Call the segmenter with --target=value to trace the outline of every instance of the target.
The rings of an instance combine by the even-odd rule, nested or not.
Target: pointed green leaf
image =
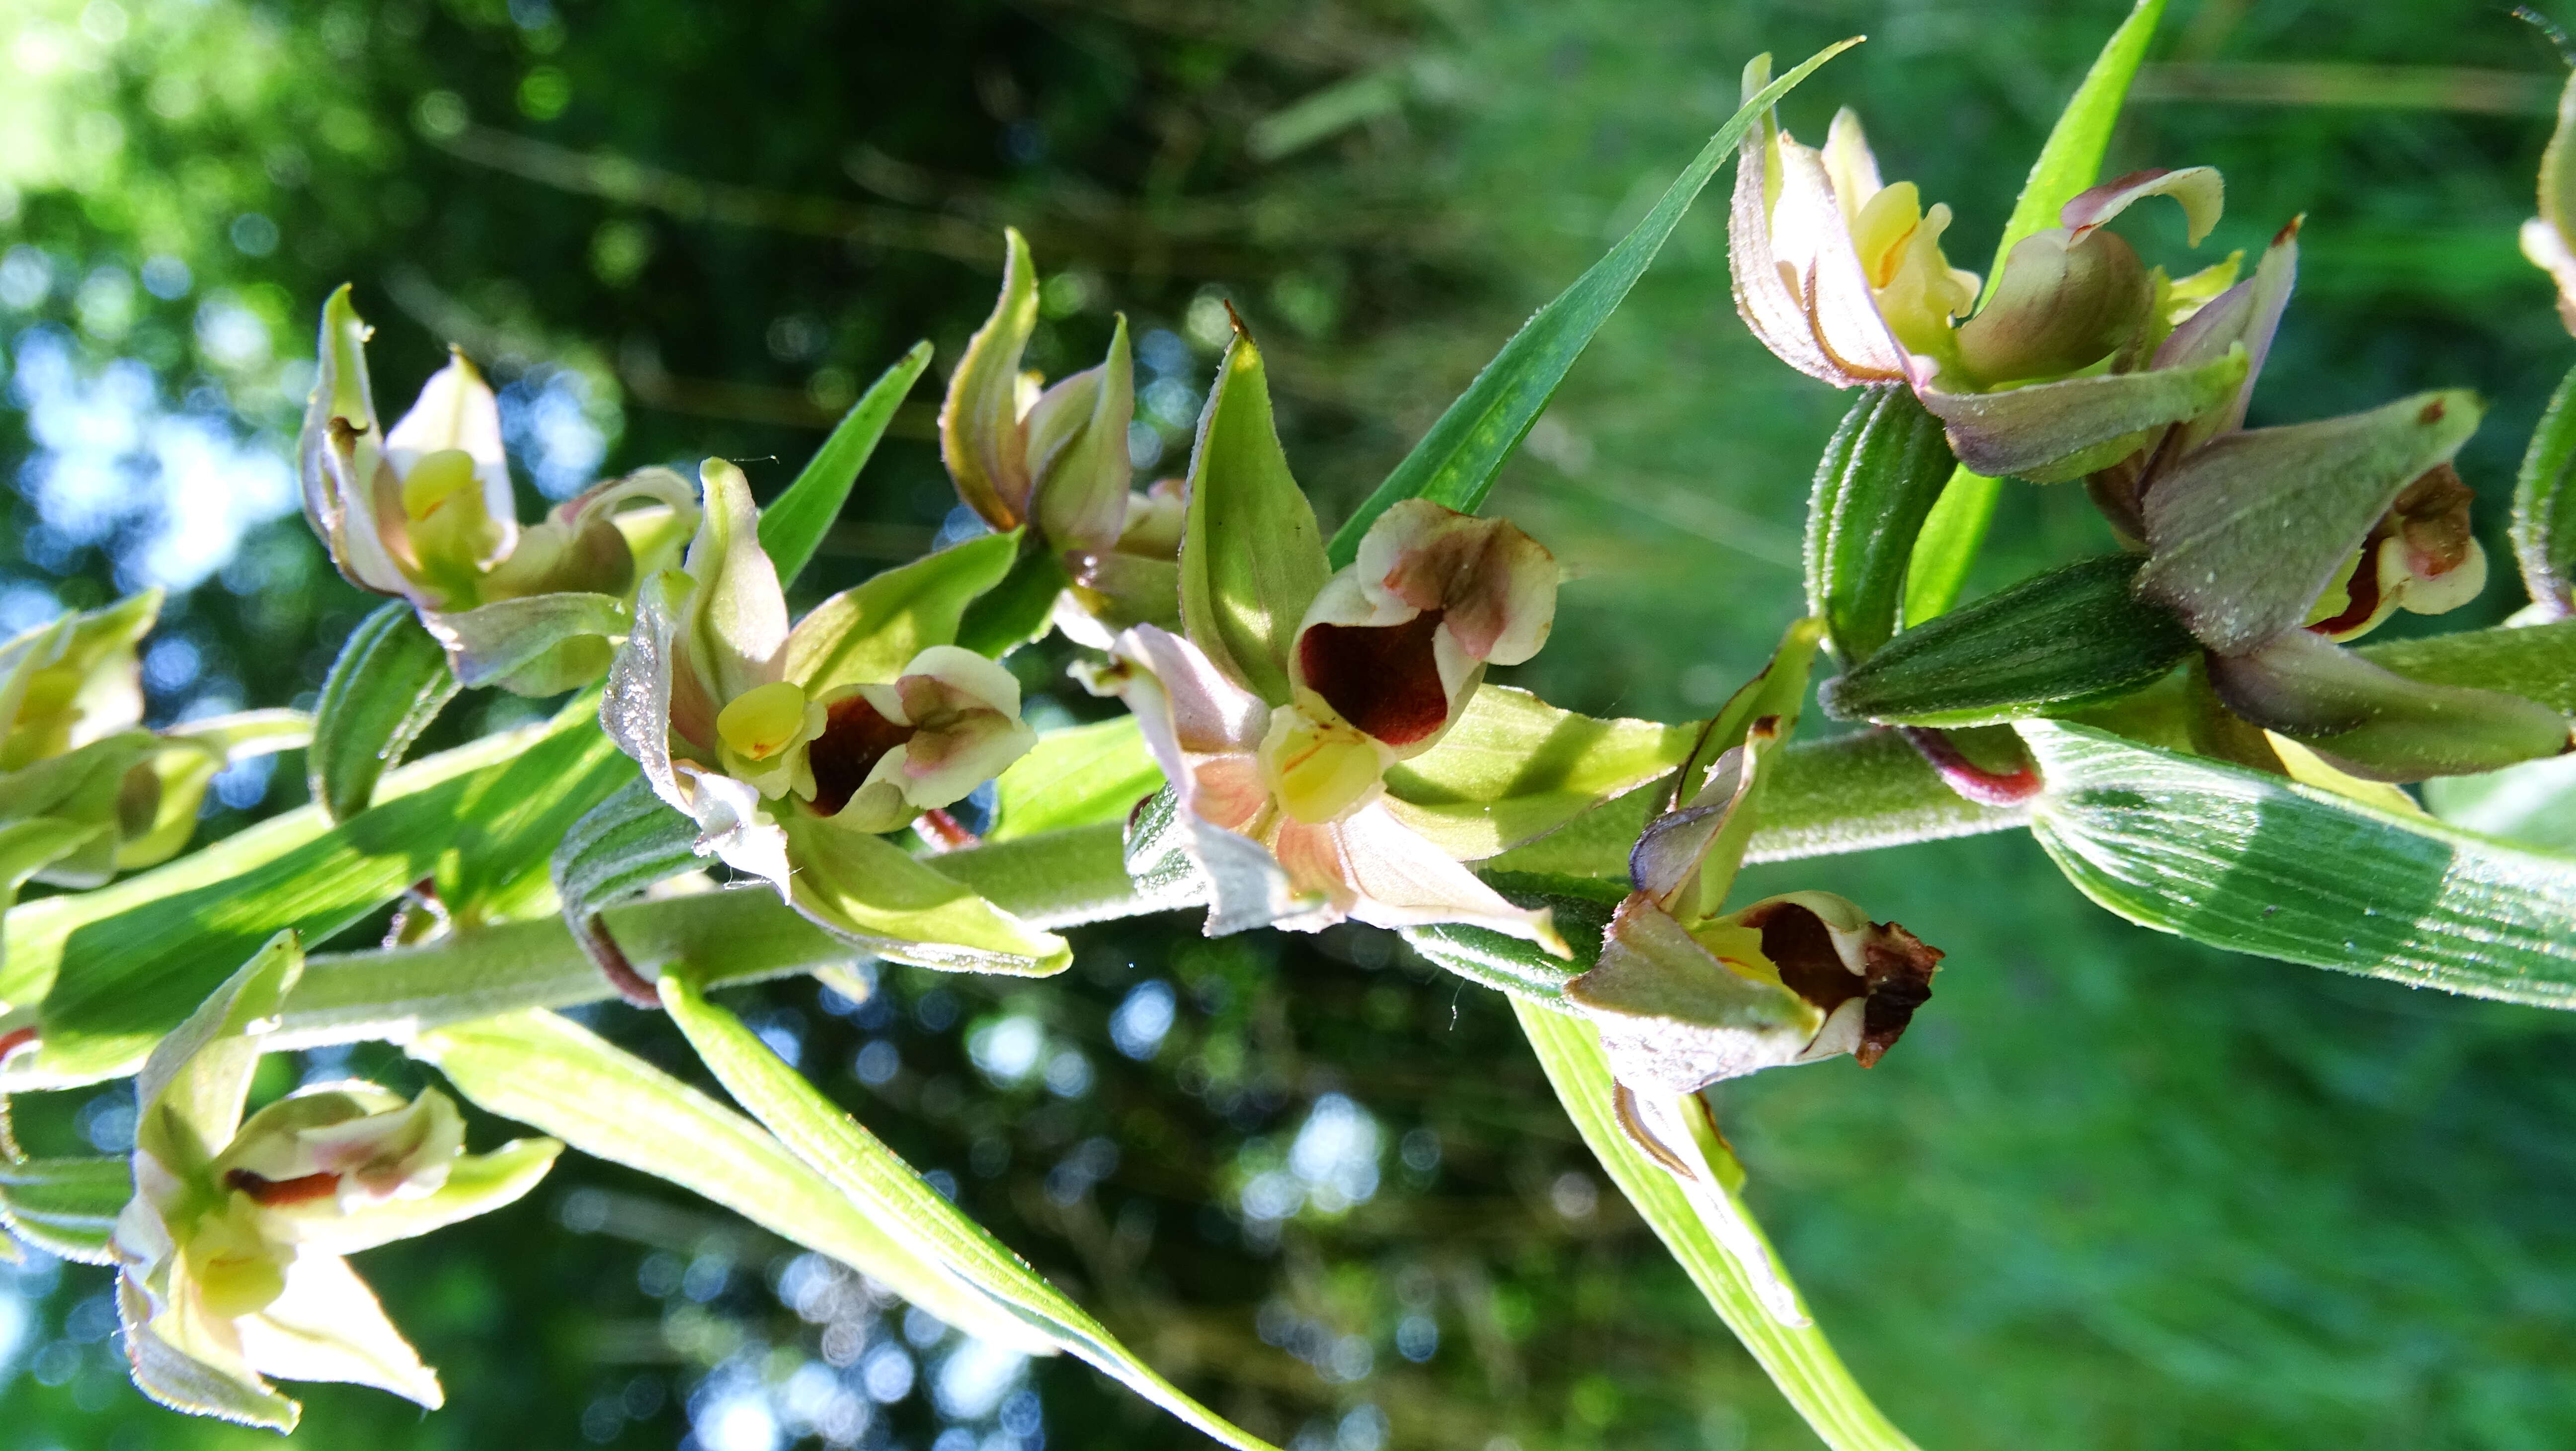
[[[1809,510],[1805,556],[1809,614],[1825,618],[1835,653],[1850,663],[1865,659],[1893,635],[1916,540],[1925,518],[1956,466],[1940,422],[1929,414],[1904,385],[1884,385],[1862,391],[1820,459]]]
[[[1598,719],[1552,707],[1526,691],[1484,685],[1474,693],[1456,723],[1433,750],[1388,770],[1388,802],[1399,820],[1458,860],[1479,861],[1546,834],[1591,808],[1677,769],[1698,735],[1697,727],[1629,719]]]
[[[1594,1155],[1729,1327],[1820,1438],[1836,1451],[1913,1451],[1913,1444],[1868,1400],[1816,1325],[1783,1323],[1766,1299],[1796,1293],[1734,1188],[1717,1188],[1736,1212],[1734,1222],[1718,1226],[1666,1168],[1646,1155],[1619,1126],[1613,1107],[1614,1086],[1595,1028],[1585,1021],[1516,1000],[1518,1019],[1565,1109]]]
[[[1573,954],[1563,960],[1533,941],[1466,924],[1437,924],[1401,929],[1406,942],[1433,963],[1467,980],[1523,1000],[1564,1011],[1564,985],[1599,956],[1603,936],[1616,907],[1628,890],[1625,879],[1559,876],[1487,871],[1482,878],[1516,907],[1550,910],[1553,924]]]
[[[1286,657],[1302,617],[1330,574],[1312,507],[1292,477],[1277,435],[1261,355],[1248,333],[1238,332],[1223,357],[1200,423],[1188,473],[1184,537],[1180,553],[1180,599],[1185,633],[1228,678],[1277,705],[1289,699]]]
[[[2031,809],[2033,833],[2067,877],[2097,903],[2130,921],[2222,948],[2470,995],[2551,1007],[2576,1007],[2576,860],[2518,848],[2413,815],[2398,815],[2271,775],[2155,749],[2064,722],[2029,722],[2018,728],[2040,764],[2047,788]]]
[[[422,627],[409,601],[394,600],[376,609],[352,631],[326,678],[315,712],[308,767],[312,796],[334,821],[344,820],[367,808],[381,774],[399,764],[403,755],[459,689],[440,643]]]
[[[883,837],[839,827],[831,820],[796,811],[786,821],[795,873],[790,900],[801,913],[866,950],[899,961],[946,970],[1044,976],[1070,966],[1072,952],[1060,937],[1033,929],[935,867],[911,857]]]
[[[2532,436],[2517,482],[2510,533],[2518,562],[2531,599],[2560,619],[2576,611],[2576,370],[2571,370],[2554,392]],[[2565,154],[2576,150],[2553,141],[2552,158],[2566,165]]]
[[[374,807],[333,828],[315,806],[274,817],[204,850],[96,891],[21,905],[5,920],[8,954],[0,995],[13,1009],[41,1003],[42,1049],[36,1068],[48,1074],[76,1074],[96,1065],[129,1063],[277,931],[292,927],[308,942],[323,943],[425,878],[437,877],[463,892],[456,900],[486,915],[551,907],[545,862],[570,822],[622,784],[633,768],[595,727],[592,702],[582,699],[549,724],[497,735],[405,767],[381,782]]]
[[[1241,1451],[1273,1451],[1266,1443],[1244,1432],[1180,1391],[1128,1350],[1100,1324],[956,1207],[870,1133],[782,1061],[730,1013],[708,1002],[685,973],[662,979],[665,1006],[726,1090],[872,1221],[981,1291],[1032,1328],[1200,1431]]]
[[[1024,552],[1001,581],[969,603],[957,626],[955,644],[996,659],[1046,633],[1057,601],[1071,580],[1061,557],[1041,549]]]
[[[785,676],[814,696],[837,686],[894,682],[921,649],[956,642],[961,618],[973,602],[1007,578],[1017,555],[1021,535],[1014,532],[979,536],[878,575],[821,603],[798,623],[788,639],[785,654]]]
[[[0,1225],[27,1243],[59,1257],[86,1264],[111,1264],[114,1258],[110,1244],[117,1217],[134,1194],[131,1159],[120,1157],[43,1158],[0,1161]]]
[[[1942,726],[1988,724],[2107,700],[2151,684],[2193,653],[2195,642],[2169,610],[2137,598],[2131,588],[2144,557],[2120,553],[2061,567],[1899,634],[1881,651],[1827,684],[1819,698],[1827,713],[1841,719],[1867,719]]]
[[[2113,34],[2060,115],[2031,170],[2000,239],[1993,264],[1986,274],[1984,297],[1991,297],[2012,248],[2029,236],[2057,225],[2064,205],[2095,184],[2127,92],[2165,8],[2165,0],[2136,0],[2129,16]],[[1918,625],[1945,613],[1956,600],[1985,537],[2000,486],[1998,480],[1961,465],[1944,489],[1917,541],[1907,587],[1905,619]]]
[[[1748,99],[1673,182],[1643,219],[1575,282],[1525,323],[1408,455],[1334,535],[1329,556],[1335,568],[1351,564],[1369,527],[1393,504],[1416,496],[1464,512],[1477,512],[1499,474],[1603,323],[1618,308],[1717,169],[1734,154],[1743,136],[1771,107],[1827,61],[1860,41],[1856,36],[1817,53]]]
[[[755,1224],[861,1271],[948,1323],[985,1339],[1036,1353],[1049,1353],[1053,1345],[924,1257],[853,1204],[757,1124],[564,1018],[541,1011],[524,1011],[432,1031],[407,1046],[409,1054],[438,1068],[465,1096],[492,1113],[531,1125],[586,1153],[661,1178],[734,1210]]]
[[[881,375],[851,407],[790,486],[762,512],[757,532],[760,543],[776,566],[782,588],[791,586],[831,530],[860,474],[897,411],[931,361],[933,348],[923,340]]]
[[[1063,828],[1123,823],[1138,803],[1165,784],[1132,715],[1112,720],[1050,732],[997,779],[998,823],[983,839],[992,845]]]

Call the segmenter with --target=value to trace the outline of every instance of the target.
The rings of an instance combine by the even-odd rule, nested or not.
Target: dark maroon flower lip
[[[260,1205],[272,1207],[306,1203],[329,1197],[337,1192],[340,1176],[330,1172],[321,1172],[280,1180],[271,1180],[246,1169],[235,1168],[227,1173],[224,1180],[226,1187],[242,1192]]]
[[[1444,612],[1434,609],[1394,626],[1318,624],[1307,627],[1297,643],[1298,665],[1303,681],[1354,727],[1389,746],[1403,747],[1427,739],[1447,724],[1449,705],[1438,667],[1434,642]]]
[[[828,706],[824,732],[808,745],[808,762],[815,782],[814,809],[824,816],[837,815],[865,783],[871,771],[887,754],[910,741],[918,728],[889,720],[863,695],[853,694]]]
[[[1794,901],[1777,901],[1747,912],[1741,922],[1760,933],[1762,953],[1780,973],[1782,984],[1827,1016],[1855,997],[1865,997],[1861,1037],[1852,1054],[1864,1067],[1873,1066],[1903,1034],[1916,1010],[1931,997],[1931,981],[1944,954],[1894,922],[1868,924],[1861,933],[1862,970],[1856,975],[1843,958],[1826,923],[1812,909]]]

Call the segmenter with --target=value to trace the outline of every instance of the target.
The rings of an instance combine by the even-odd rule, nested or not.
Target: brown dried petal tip
[[[1852,998],[1865,996],[1861,1034],[1853,1055],[1864,1067],[1871,1066],[1902,1036],[1914,1013],[1931,996],[1931,980],[1944,954],[1896,923],[1869,923],[1858,932],[1862,970],[1855,976],[1827,923],[1812,908],[1784,899],[1743,915],[1742,924],[1760,932],[1763,955],[1779,970],[1783,984],[1829,1017]]]

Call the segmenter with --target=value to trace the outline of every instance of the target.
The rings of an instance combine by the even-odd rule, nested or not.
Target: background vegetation
[[[1743,59],[1871,33],[1786,108],[1811,140],[1840,101],[1861,108],[1886,166],[1958,209],[1953,256],[1981,262],[2045,125],[2120,12],[2118,0],[1029,1],[922,6],[566,0],[21,0],[0,21],[0,458],[11,460],[0,626],[152,583],[176,591],[146,669],[155,719],[309,697],[366,600],[338,580],[295,517],[288,450],[321,296],[347,278],[378,329],[379,396],[397,407],[455,341],[495,375],[532,497],[611,469],[723,453],[779,487],[861,382],[925,334],[948,365],[991,301],[1004,222],[1029,231],[1048,279],[1037,363],[1078,367],[1128,312],[1155,446],[1178,466],[1232,298],[1270,352],[1292,458],[1329,518],[1366,491],[1517,323],[1625,229],[1732,104]],[[2089,907],[2016,835],[1765,870],[1756,884],[1840,889],[1951,950],[1937,1000],[1879,1069],[1836,1063],[1731,1085],[1721,1105],[1767,1223],[1861,1380],[1925,1446],[2553,1446],[2576,1436],[2576,1157],[2564,1019],[2226,956],[2127,928]],[[1088,930],[1072,974],[1037,986],[888,970],[862,1005],[792,982],[742,996],[774,1043],[1147,1354],[1243,1424],[1306,1450],[1814,1445],[1585,1157],[1497,1000],[1433,972],[1375,931],[1208,942],[1177,917]],[[451,1389],[445,1413],[321,1388],[297,1440],[319,1446],[846,1445],[992,1451],[1186,1444],[1192,1437],[1075,1364],[1001,1361],[656,1184],[573,1161],[516,1210],[370,1256],[365,1269]],[[2339,413],[2421,386],[2475,385],[2496,407],[2461,462],[2498,532],[2513,457],[2565,355],[2544,279],[2513,252],[2560,67],[2545,37],[2486,4],[2210,0],[2176,7],[2111,163],[2220,164],[2231,187],[2218,255],[2307,214],[2305,270],[2255,421]],[[1569,707],[1679,717],[1723,698],[1797,610],[1796,532],[1812,462],[1842,403],[1761,354],[1727,303],[1721,205],[1696,213],[1578,371],[1496,498],[1574,570],[1555,644],[1522,677]],[[104,1272],[34,1261],[0,1278],[0,1420],[25,1447],[225,1447],[270,1439],[154,1412],[125,1385]],[[929,544],[954,502],[929,441],[926,386],[809,577],[818,596]],[[1988,582],[2102,542],[2079,496],[2014,487]],[[123,1146],[123,1086],[14,1106],[30,1149]],[[210,834],[303,799],[293,759],[224,779]],[[665,1024],[614,1006],[589,1020],[668,1065],[684,1061]],[[278,1075],[421,1071],[372,1051],[270,1061]],[[454,735],[530,708],[494,696],[454,708]],[[1063,713],[1097,709],[1036,659],[1027,678]]]

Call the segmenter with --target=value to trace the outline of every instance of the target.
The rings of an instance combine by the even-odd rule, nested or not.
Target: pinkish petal
[[[1732,290],[1739,315],[1758,340],[1787,365],[1839,388],[1860,382],[1840,369],[1824,351],[1793,280],[1802,274],[1797,266],[1784,267],[1772,233],[1772,210],[1766,193],[1776,168],[1774,157],[1780,134],[1769,117],[1749,130],[1740,146],[1729,218],[1729,256]],[[1767,62],[1758,61],[1745,72],[1747,98],[1769,83]]]
[[[1168,704],[1168,733],[1177,750],[1193,755],[1254,752],[1268,727],[1270,708],[1265,701],[1229,681],[1199,649],[1175,633],[1144,624],[1122,633],[1113,647],[1113,656],[1153,675]],[[1156,723],[1146,722],[1150,738]]]
[[[1389,929],[1443,923],[1474,925],[1529,940],[1560,956],[1571,956],[1547,911],[1517,908],[1423,837],[1400,824],[1379,801],[1335,823],[1315,827],[1291,822],[1280,829],[1274,851],[1297,889],[1322,893],[1331,906],[1355,920]]]
[[[2155,370],[2204,364],[2223,356],[2240,342],[2249,354],[2246,375],[2227,406],[2189,422],[2172,452],[2178,456],[2218,435],[2239,430],[2296,279],[2300,219],[2295,218],[2275,236],[2252,277],[2232,287],[2181,323],[2157,350],[2152,366]]]
[[[1771,212],[1772,245],[1777,260],[1792,272],[1818,347],[1847,387],[1854,383],[1910,380],[1913,374],[1906,351],[1898,344],[1881,313],[1820,155],[1783,135],[1778,150],[1781,192]]]
[[[1418,498],[1394,505],[1371,527],[1358,549],[1354,572],[1373,605],[1399,601],[1415,610],[1443,612],[1445,625],[1470,658],[1498,664],[1519,664],[1538,652],[1552,627],[1560,571],[1550,551],[1505,519],[1475,517]]]

